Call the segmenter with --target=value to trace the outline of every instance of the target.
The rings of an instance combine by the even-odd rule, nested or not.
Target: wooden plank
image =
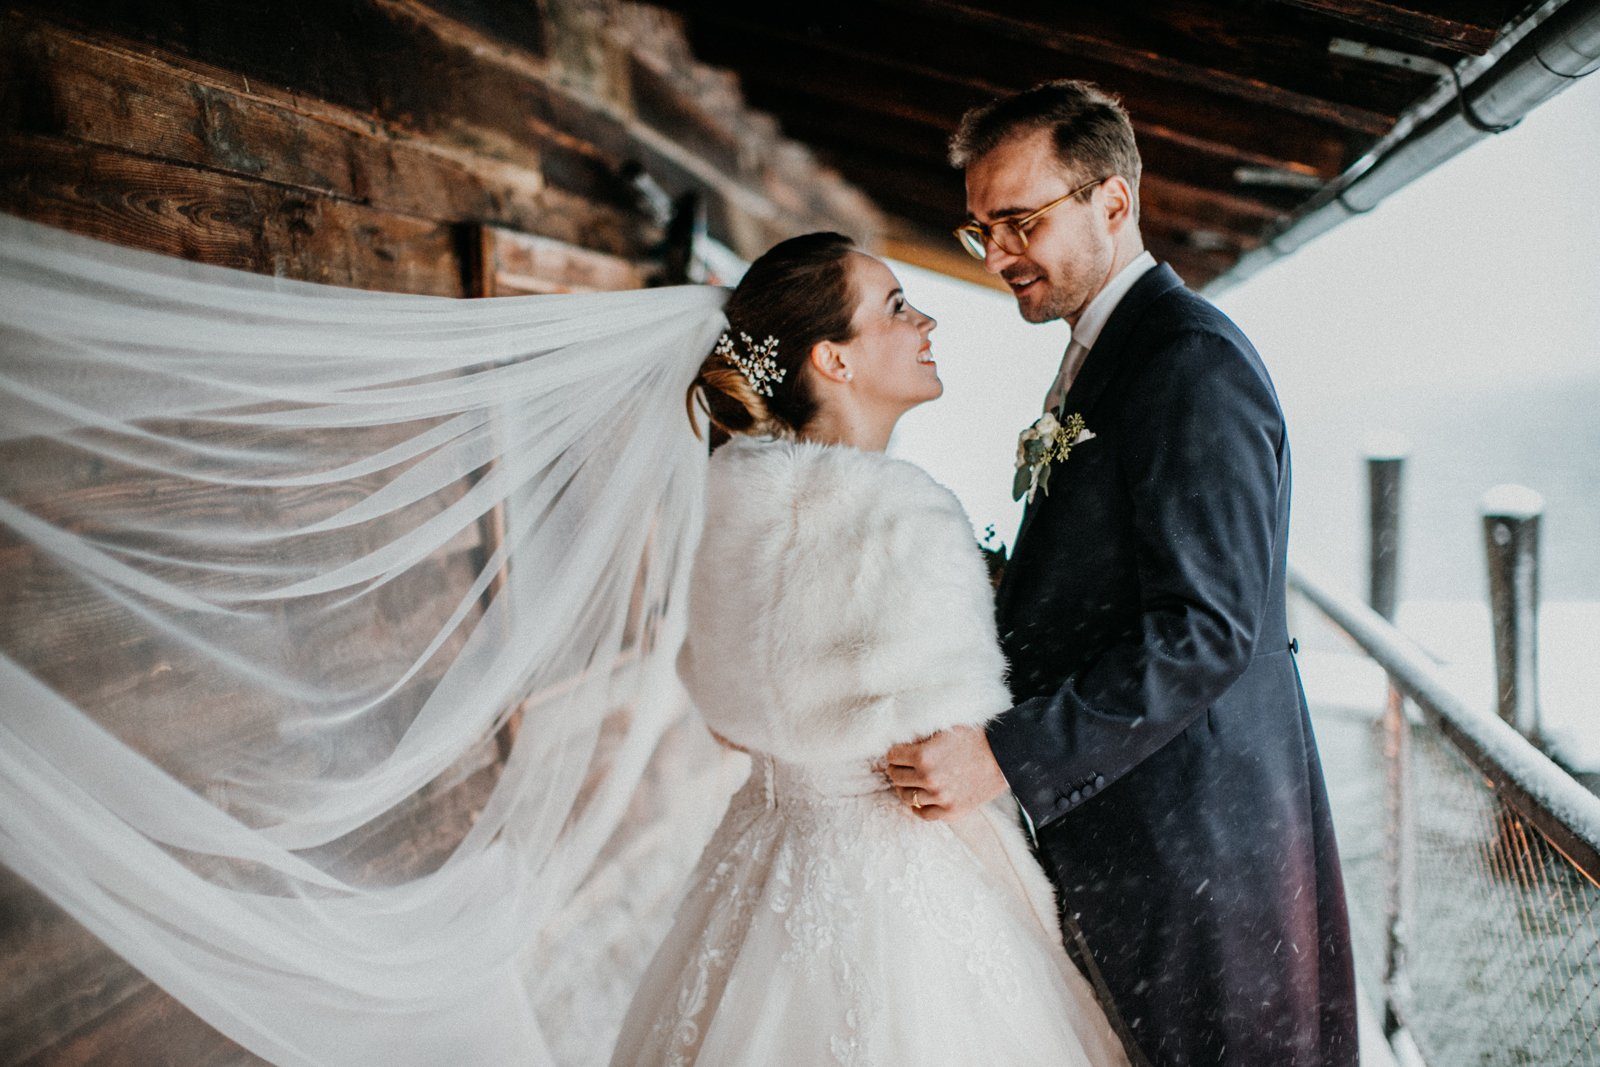
[[[7,978],[0,986],[0,1067],[26,1062],[54,1044],[61,1035],[68,1034],[149,986],[148,980],[124,962],[31,885],[4,867],[0,869],[0,970]]]
[[[1391,69],[1339,69],[1326,50],[1335,24],[1303,13],[1279,10],[1274,17],[1196,0],[1173,0],[1130,7],[1079,5],[1068,11],[1052,0],[1007,0],[1005,4],[966,0],[871,0],[856,3],[834,0],[756,15],[732,11],[712,0],[675,0],[676,6],[691,13],[694,25],[718,26],[747,38],[752,53],[768,52],[776,45],[827,50],[868,62],[890,58],[922,69],[977,81],[1003,80],[1019,88],[1060,74],[1063,65],[1127,94],[1173,95],[1183,88],[1245,101],[1254,107],[1295,114],[1364,133],[1381,134],[1433,82],[1425,76]],[[892,40],[898,45],[886,53],[883,42]]]
[[[85,1021],[77,1030],[22,1059],[5,1061],[18,1067],[148,1067],[152,1064],[180,1064],[184,1067],[243,1067],[268,1064],[223,1036],[152,983],[141,979],[141,984],[115,1006]]]
[[[888,120],[864,106],[830,102],[825,109],[815,107],[811,96],[774,87],[761,91],[762,102],[783,116],[784,131],[818,148],[826,158],[835,149],[845,146],[852,157],[863,151],[887,150],[940,163],[946,162],[948,142],[954,123],[927,125],[907,120]],[[1340,173],[1333,158],[1325,158],[1319,166],[1289,163],[1239,147],[1225,145],[1179,130],[1136,119],[1133,123],[1144,167],[1190,183],[1255,197],[1280,208],[1288,208],[1306,195],[1302,190],[1286,203],[1280,191],[1238,185],[1234,172],[1240,167],[1266,168],[1327,181]]]
[[[1255,199],[1211,190],[1169,178],[1161,174],[1147,173],[1141,178],[1140,189],[1141,211],[1148,211],[1151,215],[1243,235],[1254,234],[1281,216],[1278,210]]]
[[[879,0],[902,9],[913,7],[963,32],[980,32],[1003,39],[1011,49],[1043,48],[1077,64],[1093,63],[1108,70],[1081,75],[1124,93],[1148,77],[1183,86],[1204,94],[1230,97],[1275,113],[1293,114],[1377,136],[1387,132],[1407,104],[1431,87],[1428,79],[1382,71],[1364,71],[1351,80],[1332,74],[1324,35],[1320,42],[1306,27],[1267,22],[1248,9],[1207,12],[1205,5],[1167,0],[1157,5],[1122,8],[1079,4],[1068,14],[1050,0],[1009,0],[1003,5],[973,0]],[[1202,26],[1200,34],[1182,32],[1185,24]]]
[[[630,103],[636,120],[656,130],[669,131],[673,141],[680,148],[728,174],[739,174],[743,168],[738,139],[734,132],[706,112],[697,101],[681,92],[672,72],[638,55],[629,55]]]
[[[488,153],[507,151],[514,157],[550,113],[551,87],[541,79],[545,70],[536,57],[482,34],[426,5],[384,0],[329,5],[313,0],[283,0],[267,5],[240,0],[218,0],[205,4],[166,0],[65,10],[43,0],[14,0],[10,7],[91,35],[113,35],[164,50],[199,72],[209,67],[238,87],[278,86],[311,104],[327,103],[406,130]],[[579,138],[568,138],[569,146],[581,152]],[[476,50],[486,40],[494,51]],[[604,173],[595,170],[591,176],[605,182]]]
[[[610,291],[642,288],[646,281],[644,272],[637,263],[615,256],[606,255],[547,238],[494,227],[480,227],[480,244],[484,249],[488,283],[482,295],[503,295]]]
[[[55,14],[39,0],[18,0],[21,10],[92,33],[118,35],[174,51],[184,66],[208,66],[251,88],[268,82],[312,104],[343,107],[393,129],[443,145],[518,161],[530,140],[540,144],[538,167],[548,186],[607,204],[631,204],[633,193],[615,178],[623,162],[636,159],[672,196],[693,189],[706,193],[712,233],[747,255],[794,227],[843,229],[869,239],[876,224],[870,212],[842,218],[837,181],[813,168],[782,173],[767,162],[779,159],[792,163],[787,149],[753,153],[741,150],[736,171],[706,161],[675,143],[676,129],[657,130],[624,114],[615,103],[561,84],[561,76],[536,56],[507,45],[416,0],[371,0],[330,9],[314,0],[285,0],[264,20],[258,6],[227,0],[201,11],[176,0],[97,11],[89,25]],[[769,199],[769,186],[802,190],[810,203],[833,214],[824,219],[782,219]],[[645,244],[656,238],[635,218]]]
[[[1384,0],[1271,0],[1275,3],[1316,13],[1347,22],[1360,29],[1399,36],[1425,45],[1465,55],[1485,54],[1500,37],[1504,27],[1529,5],[1518,0],[1414,0],[1402,4]]]
[[[58,35],[176,71],[178,77],[336,126],[386,139],[412,139],[443,155],[454,149],[472,159],[497,160],[538,171],[548,187],[630,213],[632,195],[614,179],[619,160],[585,139],[582,126],[561,126],[563,95],[537,58],[477,33],[419,4],[374,0],[332,8],[306,0],[285,0],[263,14],[260,6],[225,1],[196,9],[178,2],[118,6],[73,18],[48,5],[26,1],[12,4],[22,22],[55,26]]]
[[[253,1064],[262,1062],[218,1032],[140,974],[30,886],[0,883],[0,899],[7,912],[25,909],[40,916],[27,929],[22,951],[0,953],[0,962],[9,978],[0,1007],[0,1018],[12,1024],[0,1028],[0,1065],[10,1065],[119,1064],[140,1067],[155,1062],[185,1064]],[[468,770],[444,787],[426,790],[393,812],[319,852],[370,884],[399,880],[439,866],[471,826],[498,777],[487,746],[472,754]]]
[[[324,105],[312,115],[281,100],[263,99],[267,87],[257,82],[249,96],[212,72],[190,70],[104,41],[88,41],[58,27],[13,16],[4,19],[0,63],[8,68],[9,96],[23,102],[11,127],[304,189],[401,214],[444,221],[485,220],[620,254],[636,251],[634,211],[594,202],[545,182],[538,143],[528,144],[522,161],[512,162],[387,131],[355,113]]]
[[[2,572],[16,589],[5,597],[6,609],[19,620],[6,628],[7,652],[41,681],[83,707],[95,710],[98,721],[186,781],[192,764],[244,758],[253,739],[272,739],[282,701],[215,668],[201,653],[162,638],[118,608],[86,592],[38,555],[8,550]],[[481,569],[470,550],[452,550],[416,564],[408,573],[372,595],[367,615],[341,618],[337,627],[303,610],[284,613],[274,638],[293,650],[295,660],[285,668],[309,684],[339,689],[371,689],[391,682],[445,620]],[[388,699],[395,707],[419,706],[472,625],[470,618],[406,686]]]
[[[428,6],[454,21],[469,26],[485,36],[511,44],[535,56],[544,57],[548,54],[552,30],[548,5],[531,0],[518,0],[508,3],[504,0],[427,0]]]
[[[696,31],[694,40],[704,56],[739,69],[747,97],[756,107],[768,106],[766,92],[803,93],[814,101],[812,107],[825,116],[836,104],[870,109],[886,122],[905,121],[953,130],[963,112],[1002,93],[1015,91],[1048,77],[1088,76],[1093,72],[1059,63],[1048,73],[1022,75],[1010,67],[1000,67],[1008,81],[974,81],[929,70],[888,57],[858,60],[834,55],[821,48],[807,50],[796,47],[756,50],[738,36]],[[1187,136],[1217,145],[1219,153],[1234,146],[1283,167],[1307,167],[1319,172],[1341,172],[1370,140],[1297,115],[1279,114],[1264,122],[1262,111],[1225,98],[1196,93],[1153,92],[1129,79],[1105,82],[1119,92],[1136,123],[1186,131]]]
[[[108,726],[181,776],[186,752],[221,752],[273,727],[275,700],[194,662],[195,653],[177,648],[119,606],[69,576],[49,558],[13,537],[0,535],[0,573],[9,577],[0,590],[0,645],[44,682],[86,707],[98,709]],[[0,493],[45,521],[88,536],[107,534],[101,515],[136,517],[156,507],[164,517],[207,516],[250,524],[262,513],[281,529],[320,518],[362,498],[388,479],[382,474],[344,485],[244,492],[152,473],[88,454],[61,443],[23,440],[0,447]],[[366,616],[340,615],[338,629],[315,613],[269,609],[269,617],[298,652],[293,669],[314,684],[320,677],[343,688],[385,682],[396,674],[395,649],[422,650],[478,573],[471,559],[478,538],[469,528],[398,579],[371,593]],[[294,432],[308,447],[359,436],[373,450],[400,440],[403,428],[344,430]],[[441,511],[466,489],[465,483],[401,517],[368,523],[359,532],[374,544],[402,525],[417,520],[423,507]],[[174,692],[208,705],[208,713],[172,731]],[[436,659],[397,700],[418,699],[440,670]],[[235,431],[229,443],[241,447],[271,442],[271,431],[248,434]],[[274,559],[273,545],[233,556],[241,562]],[[460,631],[449,638],[441,655],[447,657],[466,637]]]
[[[462,280],[450,229],[442,224],[403,217],[322,195],[38,135],[0,133],[0,210],[97,238],[174,256],[252,271],[356,288],[461,296]]]

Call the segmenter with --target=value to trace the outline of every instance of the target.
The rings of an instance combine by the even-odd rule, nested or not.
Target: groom
[[[955,818],[1010,789],[1035,831],[1038,856],[1056,884],[1068,931],[1079,932],[1131,1040],[1152,1064],[1276,1067],[1356,1064],[1355,992],[1345,901],[1324,783],[1286,623],[1285,562],[1290,490],[1289,446],[1274,390],[1258,353],[1235,325],[1144,250],[1138,226],[1140,161],[1128,117],[1116,101],[1085,82],[1053,82],[968,112],[952,142],[952,161],[965,169],[970,212],[962,241],[1010,286],[1025,320],[1069,322],[1073,338],[1045,404],[1076,441],[1029,504],[998,597],[997,613],[1016,705],[984,730],[952,730],[890,752],[890,772],[903,797],[927,818]]]

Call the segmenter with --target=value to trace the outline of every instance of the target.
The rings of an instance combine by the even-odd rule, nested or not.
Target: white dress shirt
[[[1090,302],[1072,331],[1071,339],[1054,382],[1046,397],[1044,407],[1046,411],[1057,409],[1063,402],[1087,355],[1114,311],[1125,295],[1142,276],[1157,265],[1150,251],[1144,251],[1114,276],[1101,292]]]

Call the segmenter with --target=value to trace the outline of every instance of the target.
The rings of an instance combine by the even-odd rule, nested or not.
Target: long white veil
[[[558,1003],[587,940],[559,927],[628,812],[667,826],[666,797],[704,793],[704,783],[677,782],[642,801],[637,787],[684,702],[672,668],[684,621],[685,577],[700,523],[705,447],[689,430],[683,393],[723,325],[723,290],[708,287],[467,301],[359,292],[174,261],[0,216],[0,699],[0,859],[219,1030],[265,1058],[291,1064],[543,1063],[553,1055],[535,1003]]]

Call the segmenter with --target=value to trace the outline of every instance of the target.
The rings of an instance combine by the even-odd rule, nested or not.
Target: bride
[[[613,1057],[614,1065],[916,1062],[1100,1067],[1127,1061],[1088,984],[1063,952],[1051,890],[1027,851],[1012,810],[993,806],[951,822],[917,796],[897,797],[878,762],[891,746],[957,726],[976,726],[1009,707],[984,566],[960,504],[921,469],[883,454],[898,417],[943,392],[928,342],[935,322],[909,304],[889,268],[834,234],[811,234],[778,244],[753,264],[725,308],[730,326],[702,366],[689,396],[730,439],[710,459],[705,530],[691,576],[689,632],[678,669],[707,724],[723,742],[751,753],[753,769],[699,863],[674,925],[637,990]]]
[[[873,765],[893,745],[1007,709],[984,571],[966,519],[948,491],[882,452],[898,416],[942,391],[926,345],[933,322],[908,306],[885,265],[824,234],[784,242],[756,263],[733,297],[709,287],[478,301],[359,292],[264,277],[122,249],[0,215],[0,542],[14,564],[0,624],[0,861],[230,1040],[275,1063],[361,1067],[459,1063],[792,1064],[887,1062],[1101,1065],[1125,1062],[1087,985],[1063,955],[1048,887],[1003,808],[951,820],[917,793],[899,799]],[[722,793],[673,747],[682,693],[670,676],[681,646],[681,672],[712,729],[755,756],[752,778],[730,807],[614,1046],[612,997],[627,996],[689,858],[666,855]],[[730,441],[709,460],[677,408],[690,384]]]

